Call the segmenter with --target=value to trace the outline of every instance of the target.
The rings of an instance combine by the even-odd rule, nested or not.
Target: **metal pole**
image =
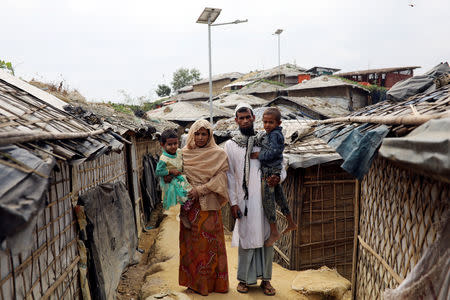
[[[210,122],[212,126],[213,124],[213,113],[212,94],[212,73],[211,54],[211,27],[210,16],[208,19],[208,38],[209,58],[209,94],[210,114]]]

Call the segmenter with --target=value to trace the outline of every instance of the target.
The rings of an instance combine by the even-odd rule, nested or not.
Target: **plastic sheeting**
[[[369,123],[355,128],[351,125],[338,129],[325,127],[316,131],[315,135],[322,138],[340,154],[344,161],[341,167],[346,171],[361,180],[369,170],[375,154],[383,139],[389,132],[390,128],[384,125],[379,126],[373,129],[368,129]]]
[[[379,152],[381,156],[393,161],[404,163],[441,176],[445,178],[450,178],[450,117],[443,119],[431,120],[417,128],[405,137],[401,138],[386,138],[383,142]]]
[[[435,79],[444,74],[450,73],[450,68],[448,63],[441,63],[422,75],[412,77],[402,81],[398,82],[388,91],[387,96],[387,100],[392,100],[398,102],[405,100],[411,96],[424,92],[433,92],[436,88],[434,81]]]
[[[417,264],[400,285],[395,290],[385,290],[383,298],[387,300],[404,300],[408,299],[441,300],[447,300],[450,296],[450,222],[449,213],[448,209],[443,219],[443,225],[436,241],[427,249],[422,257]]]
[[[25,229],[26,225],[45,205],[43,196],[47,189],[49,181],[49,176],[55,164],[55,159],[50,156],[42,158],[31,152],[13,145],[0,147],[0,152],[4,157],[8,157],[12,160],[21,162],[22,168],[20,169],[1,164],[0,165],[0,241],[7,237]],[[39,174],[24,170],[26,169],[38,172]]]
[[[122,273],[125,267],[131,263],[137,246],[137,235],[135,229],[135,224],[132,205],[128,192],[123,182],[119,182],[112,184],[102,184],[84,194],[79,197],[79,201],[84,207],[88,224],[87,228],[88,236],[87,246],[90,253],[90,259],[88,268],[91,289],[93,294],[93,299],[115,299],[116,290]]]

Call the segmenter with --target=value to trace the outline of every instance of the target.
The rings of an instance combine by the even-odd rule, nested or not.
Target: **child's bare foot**
[[[291,231],[297,230],[297,225],[294,223],[288,223],[288,227],[281,233],[284,234],[285,234]]]
[[[281,233],[284,234],[291,231],[296,230],[297,230],[297,225],[295,221],[293,219],[291,214],[290,213],[286,215],[287,221],[288,221],[288,225],[286,229]]]
[[[280,233],[277,231],[271,231],[271,233],[268,239],[265,241],[264,246],[267,247],[273,246],[276,241],[281,237]]]
[[[191,224],[187,216],[182,214],[180,214],[180,219],[183,224],[184,227],[188,229],[192,228],[191,227]]]

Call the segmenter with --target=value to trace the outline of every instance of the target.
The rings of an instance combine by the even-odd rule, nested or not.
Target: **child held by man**
[[[280,176],[282,168],[284,145],[284,137],[282,133],[281,120],[281,112],[276,108],[269,108],[264,111],[263,118],[263,123],[265,132],[262,136],[258,137],[258,143],[261,147],[260,152],[255,152],[250,155],[251,159],[259,159],[261,166],[263,185],[262,201],[264,212],[270,224],[270,236],[265,242],[265,246],[272,246],[281,236],[277,229],[276,220],[276,213],[275,202],[279,205],[282,213],[287,217],[288,225],[283,234],[298,228],[293,219],[286,199],[281,184],[271,187],[267,180],[273,175]]]
[[[180,215],[180,219],[184,227],[191,228],[191,225],[187,216],[187,213],[192,206],[192,200],[188,200],[188,193],[192,188],[183,173],[183,166],[182,151],[178,148],[179,142],[177,133],[173,130],[166,130],[161,134],[160,143],[163,149],[162,153],[156,167],[155,175],[159,177],[159,179],[162,192],[163,206],[167,211],[169,208],[178,204],[181,204]]]

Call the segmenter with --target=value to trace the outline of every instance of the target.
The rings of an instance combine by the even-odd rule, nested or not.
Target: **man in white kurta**
[[[246,151],[247,149],[233,140],[228,140],[225,145],[225,151],[228,155],[229,169],[227,173],[228,177],[228,186],[230,201],[233,216],[236,217],[237,207],[241,213],[241,217],[236,220],[232,238],[232,246],[239,247],[239,254],[238,271],[237,276],[240,283],[238,286],[238,292],[245,293],[248,289],[248,285],[256,284],[258,279],[263,279],[262,286],[265,291],[276,293],[270,283],[272,273],[273,247],[264,247],[264,243],[270,234],[270,229],[268,221],[264,215],[262,203],[260,162],[256,159],[250,159],[248,183],[248,199],[245,201],[245,192],[243,187]],[[250,124],[236,120],[239,126],[251,126],[252,131],[254,118],[252,111],[250,111],[252,118]],[[240,115],[239,110],[246,110],[241,107],[245,107],[251,110],[249,104],[240,104],[236,110],[236,116]],[[255,146],[252,152],[258,152],[259,148]],[[281,175],[283,180],[286,175],[285,170]]]

